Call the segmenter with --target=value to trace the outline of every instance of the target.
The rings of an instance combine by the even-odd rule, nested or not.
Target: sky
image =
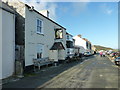
[[[59,24],[66,28],[68,32],[74,36],[81,34],[83,38],[87,38],[93,45],[99,45],[113,48],[117,49],[118,47],[118,3],[116,2],[91,2],[88,0],[85,1],[87,2],[40,2],[43,0],[20,0],[30,5],[35,7],[35,9],[39,11],[42,10],[46,9],[49,10],[50,14],[50,18],[55,21]]]

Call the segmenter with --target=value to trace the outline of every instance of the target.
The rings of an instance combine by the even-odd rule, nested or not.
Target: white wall
[[[75,54],[75,49],[73,48],[69,48],[65,47],[67,48],[66,53],[67,57],[68,56],[72,54]],[[68,34],[66,34],[66,41],[72,41],[73,43],[73,47],[74,45],[73,36],[72,36]],[[70,38],[67,38],[68,37]],[[70,53],[67,53],[68,52]]]
[[[49,20],[45,18],[37,13],[33,11],[32,12],[28,10],[27,6],[25,9],[25,14],[26,12],[25,17],[25,66],[28,66],[33,64],[32,60],[34,59],[32,58],[37,58],[37,52],[36,47],[38,43],[39,45],[39,43],[44,45],[44,50],[43,57],[49,57],[50,49],[53,45],[55,41],[54,38],[55,40],[55,33],[54,29],[55,27],[60,28],[59,26],[53,23]],[[43,30],[44,34],[43,35],[39,34],[36,33],[36,19],[39,18],[43,20]],[[66,46],[65,47],[66,43],[66,38],[65,36],[63,40],[62,38],[62,41],[65,48]],[[64,53],[61,54],[64,54],[62,58],[66,56],[65,55]],[[64,36],[66,32],[64,29],[63,32],[64,30]]]
[[[14,68],[15,54],[15,48],[14,50],[15,46],[15,16],[12,14],[3,10],[2,13],[2,78],[5,78],[11,76],[14,72]]]
[[[2,79],[2,9],[0,9],[0,79]],[[0,2],[0,6],[2,6],[1,0]]]
[[[65,49],[66,50],[62,49],[64,50],[59,50],[59,55],[60,53],[59,57],[60,55],[59,59],[61,60],[65,60],[66,56],[67,56],[66,51],[67,51],[66,44],[66,30],[63,30],[63,39],[56,39],[55,42],[62,42],[63,45]]]
[[[50,50],[49,55],[50,60],[57,61],[58,61],[58,50]]]
[[[86,41],[81,38],[77,36],[73,37],[75,40],[75,46],[80,47],[80,53],[84,53],[87,49],[86,45]]]

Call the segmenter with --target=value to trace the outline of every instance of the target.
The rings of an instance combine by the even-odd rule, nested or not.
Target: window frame
[[[44,54],[44,45],[43,44],[39,44],[39,43],[37,44],[37,53],[36,53],[37,59],[43,58],[43,54]],[[41,52],[40,49],[42,49]],[[40,58],[38,58],[38,57],[40,57]],[[42,47],[42,48],[41,48]],[[39,50],[38,50],[39,49]],[[39,56],[38,56],[39,55]],[[41,56],[41,57],[40,57]]]
[[[43,20],[39,18],[36,18],[36,33],[39,34],[44,34],[43,29]],[[41,28],[39,32],[38,27]],[[38,25],[38,19],[40,21]],[[41,21],[41,25],[40,23]]]
[[[63,30],[61,29],[59,30],[55,30],[55,39],[60,39],[63,39]],[[62,38],[60,38],[60,37],[59,35],[59,38],[57,38],[57,32],[59,32],[60,30],[62,34]],[[60,32],[59,34],[60,35]]]

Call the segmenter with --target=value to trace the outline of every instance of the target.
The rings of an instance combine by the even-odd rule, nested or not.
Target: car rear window
[[[120,57],[117,57],[117,59],[120,59]]]

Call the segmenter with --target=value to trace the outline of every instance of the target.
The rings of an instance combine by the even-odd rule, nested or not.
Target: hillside
[[[116,50],[111,48],[98,45],[94,45],[95,47],[98,51],[101,50]]]

